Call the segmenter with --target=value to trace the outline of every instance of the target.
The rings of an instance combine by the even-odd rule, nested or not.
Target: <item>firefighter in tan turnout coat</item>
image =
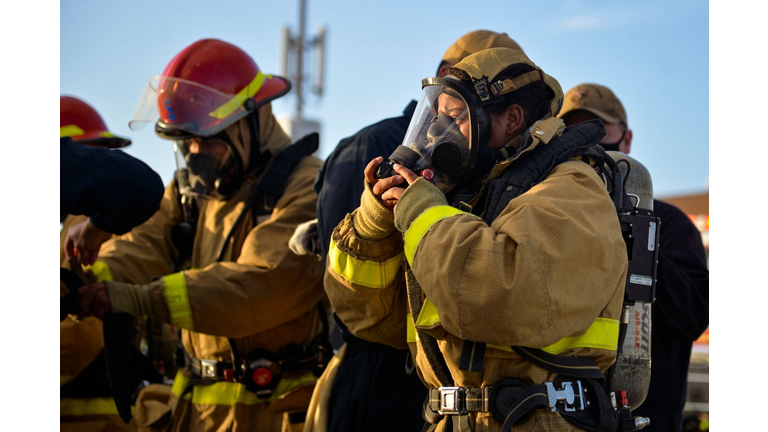
[[[520,51],[503,47],[476,52],[455,65],[445,78],[423,79],[423,93],[402,146],[392,155],[394,173],[387,174],[379,157],[366,166],[366,186],[360,207],[338,224],[332,237],[325,288],[338,315],[356,337],[401,348],[409,347],[422,380],[431,388],[424,415],[432,430],[543,431],[593,430],[612,422],[610,404],[598,378],[615,360],[628,258],[615,209],[599,171],[604,153],[595,148],[605,132],[601,122],[591,122],[566,129],[556,115],[562,103],[562,91],[557,81],[543,72]],[[542,366],[541,359],[578,359],[592,365],[591,377],[556,373]],[[561,397],[573,389],[576,398]]]
[[[136,423],[144,430],[165,430],[170,420],[173,430],[208,431],[267,431],[300,430],[314,383],[321,372],[328,348],[326,325],[327,302],[322,287],[323,266],[313,257],[294,255],[287,244],[297,225],[314,217],[317,196],[311,188],[321,161],[309,155],[318,147],[316,133],[292,144],[273,116],[270,101],[290,91],[290,81],[263,73],[247,53],[229,43],[211,38],[195,42],[174,57],[160,76],[152,78],[136,111],[131,127],[151,121],[159,137],[173,141],[178,167],[176,178],[167,186],[160,209],[150,220],[125,235],[104,244],[91,271],[104,282],[81,287],[78,300],[85,313],[101,316],[110,311],[149,317],[181,329],[182,350],[178,352],[180,368],[171,387],[155,383],[143,389],[136,402]]]

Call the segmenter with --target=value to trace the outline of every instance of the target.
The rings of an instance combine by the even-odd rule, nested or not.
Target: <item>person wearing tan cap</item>
[[[615,362],[627,267],[627,253],[614,205],[604,182],[608,160],[598,144],[606,132],[599,121],[588,122],[568,130],[556,115],[562,106],[562,87],[519,50],[500,47],[475,52],[451,67],[446,76],[422,79],[422,94],[402,144],[389,156],[395,175],[386,176],[382,156],[369,161],[360,205],[333,230],[324,287],[335,310],[352,334],[365,340],[410,349],[419,375],[430,390],[424,404],[425,431],[618,431],[618,417],[602,384],[604,372]]]
[[[327,426],[331,431],[419,431],[423,424],[421,407],[426,394],[426,389],[413,368],[408,350],[363,340],[352,335],[334,313],[335,319],[341,332],[346,354],[339,367],[330,397]],[[386,119],[361,129],[353,135],[340,141],[336,148],[327,158],[318,175],[314,190],[318,191],[317,222],[319,253],[324,260],[327,256],[332,231],[345,216],[359,206],[364,186],[363,169],[372,158],[379,156],[386,157],[402,142],[417,102],[411,100],[401,116]],[[481,29],[465,33],[447,49],[441,59],[436,74],[443,77],[452,66],[470,54],[490,47],[507,47],[522,51],[520,46],[505,33]]]
[[[604,123],[606,130],[606,135],[600,143],[605,150],[612,151],[619,151],[629,155],[633,136],[632,131],[628,126],[627,116],[623,105],[610,89],[601,85],[590,83],[585,83],[577,86],[568,91],[564,99],[563,106],[558,116],[565,121],[567,126],[598,118]]]
[[[644,402],[632,414],[650,418],[650,425],[643,431],[681,431],[683,426],[683,415],[687,394],[687,380],[692,344],[708,328],[708,299],[709,277],[706,253],[698,230],[683,212],[673,205],[653,199],[653,212],[661,218],[660,241],[657,271],[656,299],[651,308],[651,372],[650,385]],[[573,126],[588,120],[599,119],[605,124],[606,135],[600,143],[605,149],[629,154],[633,137],[623,104],[609,88],[595,83],[585,83],[573,87],[566,95],[559,116],[567,126]]]

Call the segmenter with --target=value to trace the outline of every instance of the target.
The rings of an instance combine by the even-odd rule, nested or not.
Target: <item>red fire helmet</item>
[[[115,135],[108,131],[107,127],[104,121],[97,111],[87,103],[75,97],[69,96],[60,96],[60,137],[70,136],[75,142],[86,145],[113,148],[120,148],[125,147],[131,144],[131,140],[126,138]]]
[[[238,47],[218,39],[204,39],[193,43],[180,52],[166,66],[161,76],[151,78],[129,126],[135,130],[150,122],[155,123],[156,132],[160,137],[172,139],[187,136],[212,136],[232,124],[260,106],[287,93],[291,86],[290,81],[281,77],[264,74],[250,56]]]

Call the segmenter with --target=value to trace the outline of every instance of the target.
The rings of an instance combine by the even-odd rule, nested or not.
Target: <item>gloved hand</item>
[[[123,312],[128,313],[136,317],[140,317],[144,315],[154,318],[153,310],[150,299],[148,286],[114,282],[99,282],[92,284],[84,285],[77,290],[77,300],[84,315],[91,315],[101,319],[109,312],[119,313]]]
[[[395,228],[393,211],[385,206],[373,193],[371,185],[366,182],[364,191],[361,197],[361,202],[360,206],[355,212],[353,219],[354,228],[358,235],[366,239],[373,240],[379,240],[387,237]]]
[[[296,255],[310,255],[308,254],[320,255],[319,236],[317,226],[318,221],[317,218],[299,225],[296,229],[293,235],[289,241],[289,247]]]
[[[65,241],[65,254],[68,259],[77,258],[77,264],[92,265],[96,260],[102,243],[112,238],[113,234],[102,230],[98,228],[88,219],[87,220],[71,227],[67,234]]]

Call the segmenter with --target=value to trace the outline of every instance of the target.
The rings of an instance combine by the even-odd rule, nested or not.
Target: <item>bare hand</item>
[[[85,265],[91,265],[97,260],[101,244],[110,239],[113,235],[98,228],[91,223],[90,219],[73,226],[68,232],[65,241],[65,254],[68,259],[76,257],[78,263]]]
[[[372,185],[372,191],[387,208],[394,209],[399,199],[406,190],[400,186],[405,180],[410,185],[419,177],[410,170],[399,164],[394,164],[393,167],[398,174],[384,179],[377,179],[375,175],[379,165],[384,161],[384,157],[377,157],[370,162],[366,167],[364,173],[367,182]]]
[[[84,285],[77,290],[77,300],[84,316],[91,315],[103,320],[104,315],[112,310],[107,288],[105,282],[100,282],[92,284]]]

